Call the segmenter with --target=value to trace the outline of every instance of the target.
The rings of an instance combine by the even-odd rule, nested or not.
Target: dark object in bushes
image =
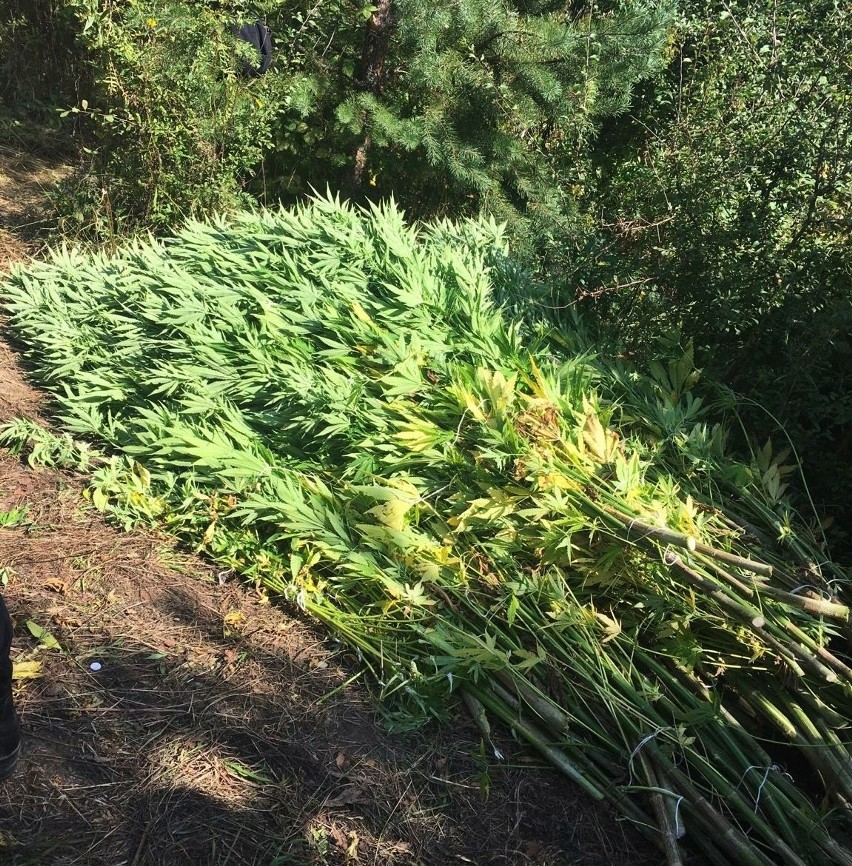
[[[247,60],[242,61],[241,74],[246,77],[259,77],[268,71],[272,60],[272,44],[270,31],[263,22],[258,21],[253,23],[240,26],[235,26],[231,29],[238,38],[252,45],[257,53],[259,61],[256,65]]]

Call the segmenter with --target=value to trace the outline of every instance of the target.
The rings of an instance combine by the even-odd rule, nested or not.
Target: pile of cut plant
[[[696,395],[698,377],[688,347],[642,372],[594,357],[578,326],[557,328],[535,313],[537,288],[508,257],[499,227],[483,221],[409,228],[393,205],[364,212],[322,198],[292,211],[260,212],[189,224],[174,239],[133,243],[112,257],[62,250],[15,273],[2,289],[6,306],[38,380],[51,390],[68,437],[55,437],[22,422],[7,429],[3,439],[38,460],[90,466],[92,501],[125,521],[156,523],[309,612],[359,653],[396,724],[415,724],[464,702],[490,745],[490,723],[503,722],[597,800],[608,801],[660,845],[671,865],[681,862],[681,847],[693,845],[712,865],[851,864],[852,755],[847,740],[852,701],[847,573],[826,559],[817,532],[785,504],[783,458],[767,446],[741,462],[728,455],[721,407]]]

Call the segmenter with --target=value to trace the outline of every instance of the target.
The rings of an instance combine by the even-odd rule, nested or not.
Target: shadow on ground
[[[56,185],[70,176],[72,169],[60,156],[39,156],[16,147],[10,147],[0,144],[0,272],[4,262],[11,262],[23,258],[42,244],[52,239],[44,236],[51,224],[46,200],[49,192],[55,189]]]

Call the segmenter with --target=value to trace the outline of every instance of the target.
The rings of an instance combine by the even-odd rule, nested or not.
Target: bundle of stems
[[[689,347],[646,373],[595,357],[579,326],[561,330],[536,315],[536,287],[508,257],[498,226],[482,222],[409,228],[393,206],[363,211],[320,198],[294,211],[264,212],[190,225],[168,242],[136,243],[111,258],[62,251],[13,275],[3,290],[13,327],[28,346],[34,372],[56,396],[59,416],[72,434],[99,438],[115,456],[99,463],[92,479],[92,501],[127,520],[154,520],[240,572],[293,600],[357,650],[401,724],[438,716],[460,695],[491,742],[490,720],[500,720],[594,798],[612,804],[660,846],[671,866],[682,862],[682,845],[694,843],[712,864],[852,864],[852,852],[839,833],[852,801],[852,758],[845,736],[852,710],[846,577],[783,496],[784,460],[767,446],[743,462],[726,453],[726,421],[712,402],[693,394],[698,381]]]

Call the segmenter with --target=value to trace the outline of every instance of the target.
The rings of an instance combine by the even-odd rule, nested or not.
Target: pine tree
[[[294,87],[294,106],[301,109],[306,127],[314,128],[321,115],[330,165],[340,164],[344,188],[355,196],[394,194],[413,215],[486,211],[513,223],[517,234],[532,244],[557,236],[573,218],[572,200],[583,183],[583,154],[601,119],[626,110],[633,86],[662,65],[673,11],[668,0],[639,0],[610,4],[568,4],[543,0],[382,0],[361,10],[366,16],[364,27],[345,29],[340,17],[327,19],[337,51],[316,37],[317,54],[302,58],[304,74]],[[311,12],[307,9],[297,25],[303,30]],[[309,24],[317,30],[322,26],[314,15]],[[306,174],[315,184],[320,178],[309,170]]]

